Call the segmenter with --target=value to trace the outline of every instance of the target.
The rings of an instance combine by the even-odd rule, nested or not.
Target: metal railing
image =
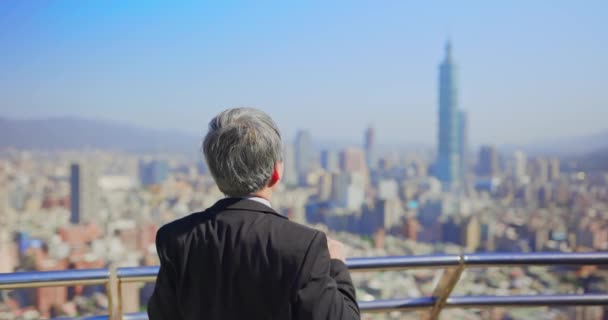
[[[493,253],[450,255],[400,256],[347,259],[347,265],[351,271],[380,271],[430,268],[445,269],[432,295],[427,297],[364,301],[359,303],[362,312],[377,312],[428,310],[431,319],[437,319],[441,311],[446,308],[527,307],[556,306],[608,306],[608,294],[571,294],[549,295],[499,296],[451,296],[453,289],[458,285],[462,272],[467,268],[519,266],[573,266],[596,265],[608,266],[608,252],[583,253]],[[88,320],[114,319],[129,320],[148,319],[145,313],[122,314],[122,286],[126,283],[154,281],[159,267],[134,267],[132,268],[77,270],[0,274],[0,290],[39,287],[102,284],[106,285],[108,293],[108,315],[88,317]],[[112,287],[116,287],[116,298],[113,292]]]

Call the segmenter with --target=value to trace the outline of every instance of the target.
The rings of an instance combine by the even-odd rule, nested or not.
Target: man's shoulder
[[[232,205],[225,207],[221,205],[211,208],[208,213],[212,217],[215,213],[219,217],[225,218],[225,221],[236,222],[239,226],[244,221],[250,222],[253,233],[267,233],[274,237],[278,236],[283,239],[288,238],[311,239],[315,237],[320,231],[292,221],[269,206],[253,200],[247,199],[243,199]]]
[[[284,235],[289,237],[305,239],[309,239],[311,240],[322,232],[313,228],[307,226],[290,220],[284,219],[279,219],[272,217],[270,217],[276,225],[276,228],[281,235]]]
[[[272,243],[274,243],[274,249],[285,258],[294,258],[298,261],[313,247],[313,243],[318,243],[319,238],[324,236],[323,232],[307,226],[285,219],[276,219],[273,217],[267,217],[272,221],[270,224],[268,235]],[[264,228],[259,228],[257,232],[265,233]]]
[[[323,233],[320,231],[288,219],[270,208],[260,204],[253,203],[249,200],[245,202],[247,206],[247,210],[226,207],[222,205],[215,205],[203,211],[193,213],[168,223],[164,225],[158,230],[156,239],[157,244],[177,241],[193,231],[194,229],[204,225],[206,220],[211,220],[218,221],[226,225],[240,226],[244,225],[249,225],[248,238],[266,238],[274,243],[278,243],[280,247],[287,250],[309,246],[312,241]],[[254,208],[248,208],[253,205]],[[255,208],[264,210],[255,210]]]
[[[200,219],[202,215],[206,214],[206,211],[196,212],[188,215],[165,224],[158,229],[156,237],[156,243],[168,241],[170,239],[177,239],[182,235],[190,232],[195,225],[195,220]]]

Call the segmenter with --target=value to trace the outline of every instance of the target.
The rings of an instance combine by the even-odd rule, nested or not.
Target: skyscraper
[[[9,225],[11,222],[12,215],[9,212],[9,201],[7,184],[2,176],[0,174],[0,226]]]
[[[332,200],[337,206],[347,208],[353,210],[359,209],[362,204],[363,204],[365,191],[365,181],[364,176],[360,173],[355,173],[341,172],[332,174],[332,189],[331,196]]]
[[[465,182],[467,175],[469,166],[468,151],[468,125],[467,116],[466,112],[461,110],[459,113],[459,146],[460,174],[459,174],[462,181]]]
[[[456,66],[452,60],[451,51],[451,44],[448,40],[446,44],[444,61],[439,65],[439,104],[438,153],[435,170],[435,174],[440,181],[444,184],[444,188],[449,188],[458,184],[460,180],[460,173],[462,169],[460,163],[460,134],[458,102],[456,79]]]
[[[499,173],[499,163],[498,154],[495,148],[491,146],[481,146],[479,153],[479,158],[477,172],[479,176],[486,177],[496,177]]]
[[[536,181],[541,184],[548,182],[549,176],[549,163],[547,159],[543,158],[535,158],[532,167],[535,181]]]
[[[318,185],[318,199],[321,201],[326,201],[330,199],[332,194],[333,188],[332,183],[334,173],[329,172],[325,172],[319,176]]]
[[[332,150],[323,150],[321,153],[321,166],[324,170],[332,172],[338,171],[339,169],[339,163],[338,154],[336,151]]]
[[[139,166],[139,172],[141,184],[144,186],[157,185],[162,183],[167,180],[169,173],[169,167],[167,162],[162,160],[153,160],[148,162],[144,161],[140,161]]]
[[[513,169],[512,176],[519,180],[527,176],[527,161],[526,156],[523,152],[519,151],[515,151],[513,155]]]
[[[364,172],[366,169],[364,152],[359,148],[350,147],[352,148],[347,148],[341,151],[339,155],[340,169],[345,172],[351,173],[356,172]]]
[[[553,159],[549,159],[548,166],[548,176],[549,180],[554,181],[559,179],[560,175],[560,162],[558,158],[551,158]]]
[[[70,222],[76,224],[83,222],[89,221],[99,213],[99,192],[97,183],[97,177],[91,169],[81,164],[72,164],[70,168],[71,172],[70,180],[71,198],[71,211]]]
[[[0,228],[0,255],[3,259],[0,259],[0,273],[10,273],[15,271],[14,267],[15,268],[18,264],[18,258],[16,250],[13,249],[13,242],[11,237],[10,228],[6,228],[2,227],[4,228]]]
[[[375,140],[375,129],[370,125],[365,132],[364,143],[366,162],[368,168],[373,169],[377,167],[376,149]]]
[[[300,181],[305,180],[304,178],[311,170],[313,166],[313,155],[312,140],[310,132],[307,130],[299,130],[296,135],[295,144],[295,159],[296,171]]]

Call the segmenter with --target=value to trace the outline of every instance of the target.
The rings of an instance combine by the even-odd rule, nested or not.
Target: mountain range
[[[574,157],[588,154],[608,147],[608,130],[598,133],[584,136],[564,137],[550,139],[528,144],[520,147],[523,151],[533,154],[555,155],[559,156]]]
[[[127,124],[87,119],[65,117],[63,118],[35,119],[14,119],[0,118],[0,147],[13,147],[23,149],[79,149],[83,148],[149,152],[196,152],[201,140],[196,135],[174,130],[159,130],[143,128]]]
[[[198,152],[201,140],[201,136],[187,132],[176,130],[161,130],[144,128],[128,124],[113,122],[70,117],[39,119],[12,119],[0,117],[0,148],[7,147],[14,147],[22,149],[79,149],[83,148],[149,152]],[[600,133],[592,135],[549,140],[518,146],[511,145],[500,147],[502,151],[522,150],[531,154],[545,154],[565,156],[585,156],[604,149],[608,149],[608,130]]]

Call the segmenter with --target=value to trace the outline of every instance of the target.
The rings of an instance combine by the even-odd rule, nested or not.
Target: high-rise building
[[[553,158],[549,160],[548,167],[549,165],[548,172],[548,178],[553,181],[559,179],[560,175],[560,162],[558,158]]]
[[[407,166],[409,173],[412,177],[426,177],[428,172],[428,165],[426,161],[420,158],[415,158],[410,160]]]
[[[363,172],[366,170],[365,157],[363,150],[358,148],[350,147],[352,148],[347,148],[341,151],[339,155],[340,169],[343,171],[351,173],[356,172]]]
[[[351,178],[348,173],[342,172],[337,173],[332,173],[332,181],[331,186],[332,184],[331,200],[336,203],[344,202],[344,196],[346,189],[351,183]]]
[[[318,181],[318,199],[321,201],[326,201],[330,199],[332,194],[332,189],[333,189],[332,185],[333,175],[332,173],[327,172],[322,174],[321,174]]]
[[[296,135],[295,144],[295,159],[296,171],[298,175],[299,179],[306,176],[313,168],[314,155],[313,154],[312,140],[310,132],[307,130],[299,130]]]
[[[496,177],[499,173],[499,162],[497,150],[492,146],[481,146],[479,153],[479,158],[478,162],[477,171],[478,176],[485,177]]]
[[[8,228],[0,228],[0,255],[3,259],[0,259],[0,273],[9,273],[14,272],[18,264],[18,257],[16,245],[13,242]]]
[[[345,200],[342,206],[350,210],[360,210],[363,203],[365,199],[365,191],[364,187],[359,185],[351,184],[346,189]]]
[[[383,200],[391,200],[398,199],[399,195],[399,186],[396,180],[392,179],[383,179],[378,182],[377,198]]]
[[[151,161],[140,161],[139,166],[139,171],[140,181],[143,186],[157,185],[162,183],[166,181],[169,175],[169,167],[167,161],[159,160],[153,160]]]
[[[71,171],[70,181],[71,199],[71,211],[70,222],[76,224],[89,221],[95,218],[99,212],[99,194],[97,176],[92,169],[82,164],[72,164],[70,169]]]
[[[364,143],[366,162],[367,167],[371,169],[375,169],[377,167],[378,163],[377,157],[376,153],[375,130],[372,126],[369,126],[365,132]]]
[[[458,98],[456,74],[457,73],[456,66],[452,59],[451,44],[448,40],[445,50],[445,58],[439,67],[439,103],[438,154],[435,166],[435,176],[444,184],[444,188],[449,188],[458,184],[460,180],[461,165],[459,160],[460,156],[459,137],[460,130],[459,121]]]
[[[459,154],[460,166],[461,166],[459,175],[463,182],[466,180],[467,175],[469,166],[468,155],[468,125],[467,116],[466,112],[461,110],[459,113]]]
[[[284,144],[284,170],[282,182],[286,185],[291,186],[298,184],[298,175],[296,167],[296,162],[295,149],[293,145],[289,144]]]
[[[513,174],[512,172],[513,177],[517,179],[521,179],[527,176],[527,161],[526,156],[523,152],[519,151],[516,151],[513,155]]]
[[[481,242],[481,227],[478,217],[473,216],[465,220],[461,228],[462,232],[462,246],[465,247],[466,252],[476,252],[480,246]]]
[[[549,178],[549,164],[547,160],[543,158],[535,158],[533,164],[533,168],[534,180],[539,183],[543,184],[547,182]]]
[[[339,170],[339,161],[338,154],[336,151],[332,150],[323,150],[321,153],[321,167],[325,170],[331,172],[335,172]]]
[[[390,199],[386,200],[378,199],[375,203],[375,207],[382,223],[382,225],[385,229],[389,229],[401,226],[403,225],[405,218],[405,213],[403,207],[398,199]]]
[[[7,185],[2,176],[0,176],[0,226],[6,225],[10,225],[14,217],[12,210],[9,206],[9,193],[5,185]]]
[[[363,203],[364,199],[365,183],[363,175],[360,173],[355,173],[342,172],[332,174],[332,194],[331,196],[332,200],[336,205],[353,210],[359,209]]]

